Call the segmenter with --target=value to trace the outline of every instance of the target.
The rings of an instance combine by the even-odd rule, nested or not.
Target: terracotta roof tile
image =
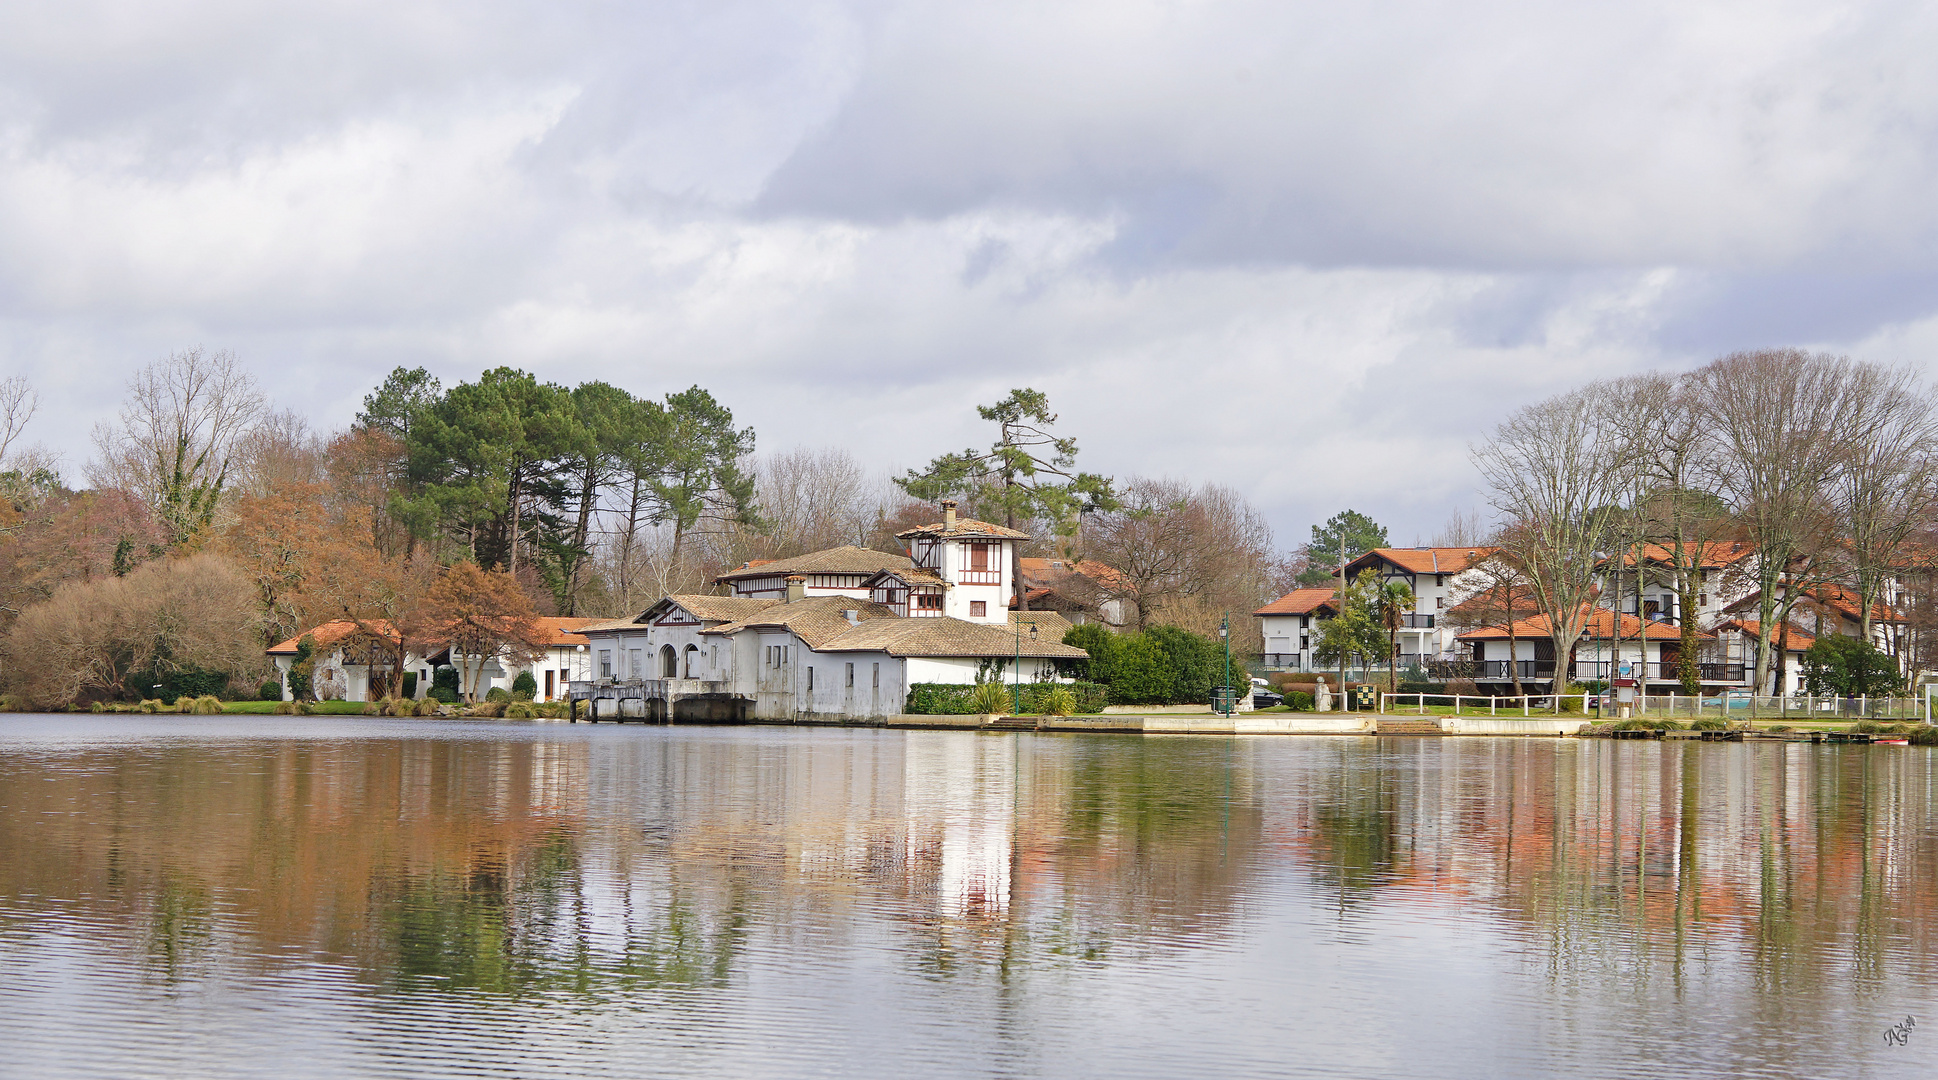
[[[757,563],[748,563],[720,575],[714,579],[718,584],[746,578],[796,574],[829,573],[871,574],[886,569],[905,569],[913,566],[913,562],[906,556],[877,551],[850,545]]]
[[[357,633],[358,625],[350,620],[333,620],[307,630],[288,640],[273,646],[265,651],[267,655],[292,655],[297,653],[302,636],[311,636],[318,647],[330,646]],[[387,620],[368,620],[369,627],[392,642],[398,641],[398,634],[394,626]]]
[[[1347,565],[1348,574],[1354,574],[1375,559],[1381,559],[1414,574],[1435,573],[1453,574],[1461,572],[1497,551],[1495,547],[1476,546],[1468,547],[1378,548],[1364,554]]]
[[[745,629],[787,628],[812,648],[821,649],[822,643],[851,628],[842,612],[853,609],[860,621],[899,620],[894,608],[845,596],[819,596],[788,603],[775,604],[762,611],[741,620],[705,628],[701,633],[729,635]]]
[[[1086,651],[1048,639],[1048,633],[1040,631],[1034,643],[1026,632],[1019,639],[1012,628],[965,621],[951,617],[889,618],[853,627],[813,647],[820,651],[882,651],[900,657],[999,657],[1019,655],[1036,658],[1087,659]]]
[[[1780,633],[1779,637],[1790,651],[1805,651],[1815,643],[1815,636],[1791,626],[1786,633]],[[1717,625],[1716,630],[1734,629],[1754,638],[1761,639],[1760,621],[1752,619],[1736,619]]]
[[[1296,589],[1254,612],[1255,615],[1308,615],[1322,606],[1337,611],[1336,600],[1339,591],[1334,588],[1304,588]]]
[[[945,523],[940,521],[910,529],[896,534],[897,539],[926,538],[946,539],[983,537],[1027,540],[1032,538],[1030,534],[998,525],[973,519],[957,517],[954,529],[947,529]]]
[[[1642,620],[1633,615],[1622,614],[1620,624],[1620,637],[1631,640],[1643,635],[1648,640],[1680,640],[1682,630],[1673,624]],[[1614,612],[1597,607],[1590,613],[1581,636],[1583,640],[1610,640],[1615,627]],[[1551,622],[1545,614],[1517,620],[1513,625],[1513,636],[1520,638],[1543,638],[1552,636]],[[1487,626],[1456,635],[1458,640],[1506,640],[1510,635],[1507,627]],[[1699,640],[1712,640],[1715,635],[1700,631],[1696,636]]]

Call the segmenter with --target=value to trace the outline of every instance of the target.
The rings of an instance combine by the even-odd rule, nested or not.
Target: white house
[[[715,719],[878,718],[902,713],[910,687],[922,683],[963,683],[1012,678],[1019,663],[1022,678],[1035,682],[1059,679],[1058,663],[1086,659],[1084,651],[1060,644],[1069,623],[1054,612],[1008,612],[1015,544],[1028,534],[957,516],[954,503],[945,501],[943,521],[897,535],[911,547],[909,557],[848,547],[737,568],[717,580],[736,591],[731,597],[676,595],[660,599],[637,618],[582,627],[594,660],[594,679],[573,688],[573,695],[594,701],[601,714]]]
[[[1295,590],[1254,612],[1261,620],[1264,645],[1264,664],[1267,668],[1300,671],[1316,670],[1313,652],[1317,642],[1318,622],[1337,615],[1337,589],[1328,587]]]
[[[281,677],[285,701],[291,698],[288,677],[303,637],[310,636],[319,652],[314,665],[313,689],[317,696],[352,701],[371,700],[371,659],[377,660],[379,681],[384,682],[386,650],[396,647],[397,630],[386,620],[369,620],[361,627],[348,620],[336,620],[313,628],[267,650]],[[478,693],[481,698],[495,687],[509,691],[518,674],[530,671],[537,687],[535,701],[564,700],[570,683],[592,677],[587,639],[577,630],[598,620],[579,618],[542,617],[537,620],[546,637],[545,650],[530,664],[504,655],[483,658],[484,670],[479,674]],[[480,658],[452,655],[447,648],[423,655],[407,649],[402,670],[417,674],[415,697],[427,696],[436,666],[448,663],[460,671],[460,686],[468,686]]]

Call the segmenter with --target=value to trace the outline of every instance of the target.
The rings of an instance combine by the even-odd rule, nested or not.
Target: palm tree
[[[1388,651],[1389,693],[1397,693],[1397,632],[1403,620],[1403,616],[1411,611],[1416,602],[1415,594],[1407,582],[1398,578],[1389,578],[1381,584],[1374,596],[1374,603],[1389,634]]]

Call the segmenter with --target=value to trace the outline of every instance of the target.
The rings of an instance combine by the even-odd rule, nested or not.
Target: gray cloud
[[[1730,348],[1795,342],[1920,363],[1938,341],[1932,186],[1938,79],[1921,52],[1937,17],[1924,5],[1445,5],[792,3],[744,1],[702,5],[86,3],[11,9],[0,19],[0,374],[28,373],[50,398],[31,435],[65,451],[77,476],[90,423],[112,412],[126,373],[163,352],[196,344],[237,349],[281,402],[337,425],[393,364],[426,364],[450,381],[505,362],[566,382],[605,377],[645,394],[707,384],[757,427],[766,446],[843,443],[892,472],[984,437],[970,407],[1024,383],[1048,390],[1095,468],[1232,483],[1269,509],[1287,542],[1344,504],[1376,513],[1408,541],[1477,499],[1464,447],[1505,409],[1591,377],[1694,363]]]

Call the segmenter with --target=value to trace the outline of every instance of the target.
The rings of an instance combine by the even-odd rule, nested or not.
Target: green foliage
[[[416,695],[416,688],[418,680],[418,674],[413,671],[403,672],[401,683],[401,696],[407,699],[414,699]]]
[[[1110,684],[1112,703],[1125,705],[1170,704],[1177,681],[1169,666],[1169,658],[1162,645],[1148,634],[1136,634],[1120,639],[1116,653],[1114,676]]]
[[[1422,681],[1409,681],[1400,681],[1397,689],[1397,693],[1412,694],[1443,695],[1448,693],[1447,684]]]
[[[299,639],[297,649],[287,679],[291,695],[296,700],[308,700],[312,695],[316,643],[312,635],[306,634]]]
[[[1372,595],[1378,587],[1378,576],[1368,569],[1343,588],[1340,600],[1341,611],[1334,618],[1319,621],[1313,656],[1321,665],[1330,667],[1347,666],[1356,658],[1363,664],[1367,659],[1383,657],[1388,649],[1387,635],[1376,616]]]
[[[514,678],[511,688],[511,696],[518,700],[528,702],[534,700],[537,690],[537,684],[535,678],[530,671],[522,671]]]
[[[506,705],[503,715],[508,719],[533,719],[538,715],[535,705],[528,700],[514,700]]]
[[[896,478],[894,482],[916,500],[934,501],[952,496],[967,497],[988,516],[1021,522],[1036,519],[1048,521],[1056,535],[1073,536],[1081,514],[1116,509],[1119,504],[1108,477],[1075,471],[1076,441],[1051,433],[1058,417],[1049,411],[1046,394],[1021,387],[993,406],[978,406],[980,418],[998,424],[997,440],[984,452],[972,448],[934,458],[926,469]]]
[[[1841,635],[1820,637],[1804,654],[1803,673],[1810,694],[1834,694],[1847,697],[1888,695],[1902,686],[1902,680],[1895,659],[1865,641]]]
[[[1112,680],[1119,635],[1100,623],[1084,623],[1072,627],[1062,638],[1062,644],[1084,649],[1089,655],[1089,659],[1074,664],[1078,676],[1093,682],[1109,684]]]
[[[263,681],[258,691],[258,699],[266,701],[277,701],[283,698],[281,681],[272,679]]]
[[[1010,687],[998,682],[991,681],[975,684],[970,693],[970,701],[973,713],[984,714],[997,714],[1010,712],[1014,706],[1014,695]]]
[[[1309,712],[1315,708],[1315,701],[1314,694],[1306,691],[1287,691],[1284,695],[1284,705],[1293,712]]]
[[[1311,528],[1311,536],[1305,550],[1310,568],[1298,578],[1300,583],[1309,587],[1322,587],[1334,581],[1343,546],[1344,561],[1349,563],[1369,551],[1389,545],[1386,529],[1364,514],[1349,509],[1336,514],[1322,526],[1316,525]]]
[[[137,707],[139,712],[146,714],[157,714],[163,711],[165,707],[165,703],[158,699],[142,699]]]
[[[457,691],[448,687],[434,685],[427,693],[427,699],[440,704],[458,704],[461,697]]]
[[[1034,710],[1048,715],[1059,716],[1069,716],[1075,713],[1077,706],[1075,696],[1065,687],[1055,686],[1040,696],[1036,702],[1030,703],[1039,707]]]
[[[1728,729],[1727,721],[1719,717],[1700,717],[1690,723],[1689,728],[1696,731],[1723,731]]]
[[[128,680],[131,686],[147,689],[158,687],[157,696],[166,704],[172,705],[184,698],[192,699],[203,696],[219,696],[228,691],[229,679],[227,673],[191,668],[177,670],[131,673]]]
[[[459,674],[453,665],[440,665],[433,670],[431,694],[441,701],[447,703],[456,702],[461,695],[459,679]],[[440,696],[439,691],[448,692],[448,697]]]
[[[1076,682],[1072,683],[1025,683],[1022,688],[1023,712],[1059,715],[1082,715],[1099,713],[1109,703],[1108,688],[1095,683]],[[951,684],[920,683],[911,685],[904,711],[911,715],[974,715],[982,712],[971,699],[977,684]],[[1051,707],[1052,699],[1060,692],[1070,695],[1072,712],[1068,714],[1056,714]],[[998,712],[1009,712],[1011,701],[1007,697]]]
[[[486,692],[485,701],[496,703],[510,702],[513,698],[511,692],[501,687],[492,687]]]

